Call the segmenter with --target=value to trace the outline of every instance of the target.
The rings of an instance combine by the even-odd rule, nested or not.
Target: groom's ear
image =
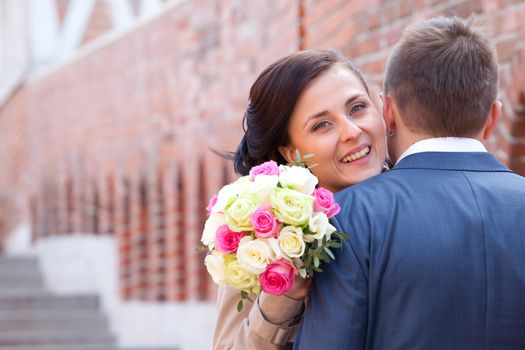
[[[289,146],[279,146],[278,149],[280,154],[285,158],[288,163],[292,163],[294,162],[294,158],[295,150],[292,146],[288,145]]]
[[[389,96],[385,93],[381,93],[381,97],[383,104],[383,118],[385,122],[386,132],[388,134],[390,134],[395,128],[394,105],[394,101],[391,96]]]
[[[501,116],[502,104],[500,101],[494,101],[490,109],[489,114],[483,128],[482,136],[483,140],[487,140],[490,136],[495,128],[495,127]]]

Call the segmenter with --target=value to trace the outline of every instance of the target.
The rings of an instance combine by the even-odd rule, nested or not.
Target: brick
[[[85,44],[93,40],[110,31],[111,27],[111,21],[109,9],[107,7],[108,5],[106,1],[96,0],[92,15],[87,27],[88,28],[82,40],[82,44]]]
[[[342,4],[342,2],[337,0],[333,0],[313,1],[309,1],[304,1],[306,2],[304,10],[305,10],[305,24],[308,29],[313,28],[314,30],[317,26],[321,26],[327,22],[327,18],[333,13],[335,13]]]
[[[499,61],[508,61],[516,50],[517,38],[516,36],[512,35],[513,36],[508,36],[496,42],[496,48],[498,56]]]
[[[502,121],[501,121],[505,126],[509,134],[514,137],[518,137],[525,136],[525,118],[522,117],[524,116],[517,116],[514,114],[510,115],[510,116],[505,113],[503,115]]]
[[[511,104],[513,111],[519,116],[525,118],[525,89],[524,85],[525,81],[525,48],[522,47],[513,53],[511,60],[511,80],[508,85],[508,88],[506,92]]]
[[[374,13],[368,15],[366,28],[369,30],[373,30],[379,28],[381,24],[380,15],[378,12],[374,12]]]
[[[474,14],[481,13],[483,6],[483,0],[465,0],[447,9],[448,13],[461,17],[468,18]]]

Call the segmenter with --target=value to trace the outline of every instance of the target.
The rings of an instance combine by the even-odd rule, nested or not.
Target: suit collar
[[[487,151],[483,144],[478,140],[473,138],[457,137],[438,137],[417,141],[406,149],[399,158],[398,161],[411,154],[426,152],[485,152]]]
[[[424,169],[447,170],[489,172],[512,172],[500,162],[492,155],[486,152],[423,152],[409,155],[398,162],[392,170],[411,169]]]

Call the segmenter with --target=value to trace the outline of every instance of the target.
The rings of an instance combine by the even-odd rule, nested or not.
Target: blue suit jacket
[[[311,296],[295,345],[295,349],[421,349],[425,350],[462,349],[525,349],[525,179],[513,173],[488,153],[449,153],[428,152],[411,155],[401,160],[392,170],[338,193],[336,199],[343,209],[333,222],[337,228],[351,237],[336,253],[336,260],[323,266],[324,272],[315,275]]]

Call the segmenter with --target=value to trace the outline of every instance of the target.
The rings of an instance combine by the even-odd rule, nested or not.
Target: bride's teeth
[[[360,151],[353,154],[342,159],[343,164],[344,163],[348,163],[361,158],[366,155],[370,152],[370,148],[369,147],[365,147]]]

